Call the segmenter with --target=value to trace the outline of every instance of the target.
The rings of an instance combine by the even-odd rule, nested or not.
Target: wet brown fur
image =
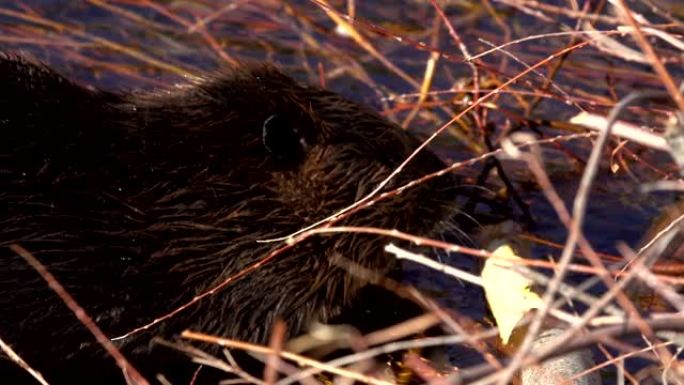
[[[56,384],[74,383],[90,374],[99,384],[106,380],[92,357],[102,354],[90,335],[28,264],[5,247],[17,242],[40,259],[110,337],[118,336],[175,308],[267,255],[276,245],[256,241],[287,235],[354,202],[375,187],[420,143],[415,138],[367,108],[320,88],[300,85],[267,64],[211,74],[199,81],[152,92],[117,94],[81,87],[46,67],[15,56],[0,54],[0,260],[0,336]],[[312,320],[325,321],[340,312],[363,284],[332,262],[339,255],[383,274],[392,262],[382,251],[383,240],[365,235],[341,234],[311,238],[193,307],[139,335],[119,343],[132,358],[148,355],[148,340],[155,335],[170,338],[186,328],[263,343],[276,317],[286,320],[290,336],[302,331]],[[434,235],[446,229],[455,211],[455,179],[446,175],[353,215],[340,224],[392,228],[421,235]],[[263,123],[276,114],[285,130],[294,130],[302,146],[277,157],[264,144]],[[397,185],[444,166],[432,153],[422,152],[393,184]],[[0,362],[0,375],[13,364]]]

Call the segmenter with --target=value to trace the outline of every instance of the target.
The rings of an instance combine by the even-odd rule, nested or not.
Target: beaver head
[[[0,142],[0,205],[9,209],[0,214],[0,245],[20,244],[39,258],[110,336],[120,335],[173,309],[267,256],[279,244],[257,242],[287,235],[343,209],[374,189],[420,144],[412,135],[365,107],[318,87],[300,85],[271,66],[250,66],[211,74],[178,86],[150,92],[112,93],[78,86],[45,67],[19,58],[0,54],[0,126],[4,140]],[[263,343],[275,318],[284,318],[292,335],[313,320],[327,320],[347,304],[362,284],[336,262],[341,256],[381,273],[386,271],[391,261],[381,250],[385,240],[361,234],[339,234],[309,238],[223,289],[147,332],[168,336],[187,328]],[[60,342],[45,348],[44,357],[76,353],[91,346],[91,337],[24,261],[3,247],[0,257],[0,311],[0,328],[9,342],[40,359],[36,342],[54,337]],[[457,210],[455,178],[446,174],[340,219],[339,225],[386,227],[429,237],[445,230]],[[388,187],[397,186],[445,166],[434,154],[423,150]]]

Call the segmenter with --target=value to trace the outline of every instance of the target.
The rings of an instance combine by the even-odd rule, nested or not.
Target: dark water
[[[30,54],[83,83],[107,89],[149,88],[181,81],[184,73],[199,73],[233,61],[273,61],[300,80],[324,84],[331,89],[381,110],[388,118],[402,122],[411,110],[400,102],[416,100],[403,94],[417,90],[348,38],[334,32],[334,24],[315,3],[307,1],[164,1],[153,3],[121,1],[106,2],[92,1],[0,1],[0,49]],[[362,22],[359,27],[377,50],[419,83],[429,54],[418,42],[434,46],[447,56],[438,63],[432,90],[447,90],[472,72],[463,62],[461,52],[442,25],[437,42],[431,39],[436,12],[428,1],[358,0],[356,14]],[[629,173],[622,169],[612,174],[605,163],[591,196],[584,232],[596,250],[617,255],[616,244],[621,241],[635,248],[660,209],[673,200],[672,194],[646,195],[638,192],[639,186],[664,177],[634,161]],[[570,96],[597,95],[611,100],[611,92],[622,95],[634,89],[658,87],[658,78],[646,75],[647,67],[621,61],[589,48],[569,56],[567,66],[554,80]],[[405,270],[408,279],[449,307],[480,320],[485,313],[480,290],[410,264]],[[520,163],[505,161],[504,166],[536,221],[528,229],[533,235],[562,244],[567,233],[543,195],[534,186],[530,173]],[[490,48],[484,41],[502,44],[505,32],[479,2],[461,2],[446,9],[447,16],[473,54]],[[563,151],[548,145],[544,150],[551,181],[570,208],[590,145],[586,139],[563,144]],[[514,38],[562,30],[562,25],[575,25],[571,18],[561,15],[549,22],[496,3],[495,7]],[[410,129],[421,135],[430,134],[462,106],[450,105],[450,94],[436,98],[440,105],[412,121]],[[542,39],[511,49],[519,59],[531,64],[570,43],[568,38]],[[539,119],[564,120],[580,111],[560,98],[543,101],[532,115]],[[485,57],[482,74],[505,79],[524,68],[502,54]],[[467,159],[477,154],[448,134],[438,139],[432,148],[449,160]],[[489,112],[493,124],[503,124],[506,117],[523,112],[513,96],[506,95],[496,101],[503,110]],[[666,174],[674,170],[668,157],[645,153],[643,158]],[[534,255],[542,259],[559,255],[557,248],[535,246]],[[459,255],[445,259],[472,271],[477,264]],[[681,17],[681,3],[659,2],[664,8]],[[481,165],[460,172],[469,177],[476,177]],[[664,22],[663,16],[641,9],[655,21]],[[542,125],[538,129],[547,136],[559,134]],[[489,188],[496,189],[501,183],[490,177]],[[337,0],[333,6],[344,11],[346,4]],[[540,78],[529,74],[529,79],[539,86]],[[503,60],[509,60],[507,67],[501,67]],[[559,0],[548,5],[564,5]],[[609,26],[598,22],[596,28]]]

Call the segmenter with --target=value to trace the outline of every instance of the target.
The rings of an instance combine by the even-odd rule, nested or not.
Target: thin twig
[[[87,313],[75,300],[46,268],[43,264],[39,261],[28,251],[18,244],[9,245],[10,249],[23,258],[35,269],[46,282],[49,287],[58,295],[75,316],[88,330],[93,335],[97,341],[115,361],[122,371],[125,379],[133,384],[140,385],[148,385],[149,383],[129,362],[117,348],[95,323]]]

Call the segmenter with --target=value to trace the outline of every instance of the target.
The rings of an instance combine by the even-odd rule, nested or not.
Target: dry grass
[[[678,355],[684,321],[684,300],[679,292],[684,254],[681,205],[673,198],[684,189],[681,177],[684,164],[684,8],[675,0],[647,0],[594,2],[510,0],[486,1],[363,1],[232,1],[204,0],[157,2],[142,0],[91,0],[77,4],[41,5],[26,1],[0,6],[0,49],[24,50],[83,81],[105,88],[153,87],[190,77],[220,65],[234,66],[247,61],[272,60],[302,80],[318,83],[378,107],[386,117],[429,138],[424,142],[453,162],[443,171],[464,174],[464,181],[486,185],[510,202],[522,217],[529,213],[542,224],[513,238],[534,246],[527,265],[548,274],[536,276],[547,307],[530,318],[527,337],[509,358],[498,353],[494,332],[484,320],[455,317],[430,300],[426,306],[451,333],[447,336],[395,342],[392,338],[419,332],[426,324],[407,324],[387,339],[360,337],[366,350],[325,363],[286,351],[276,338],[269,349],[190,332],[185,337],[261,354],[269,364],[265,384],[320,383],[316,373],[325,372],[337,383],[354,381],[385,385],[394,380],[377,378],[376,355],[423,346],[467,344],[482,357],[482,363],[444,373],[410,354],[405,364],[429,383],[506,384],[522,367],[577,348],[594,347],[596,362],[607,383],[684,383],[684,374]],[[383,229],[320,227],[387,196],[377,190],[354,205],[285,239],[278,252],[307,237],[335,231],[374,233],[484,259],[491,255],[486,251]],[[556,318],[568,328],[565,334],[541,352],[528,349],[548,318]],[[218,358],[187,350],[199,362],[234,373],[243,381],[259,384],[263,381],[241,371],[230,355]],[[154,322],[159,322],[184,309],[175,309]],[[435,177],[437,172],[398,189]],[[155,326],[153,322],[130,333]]]

